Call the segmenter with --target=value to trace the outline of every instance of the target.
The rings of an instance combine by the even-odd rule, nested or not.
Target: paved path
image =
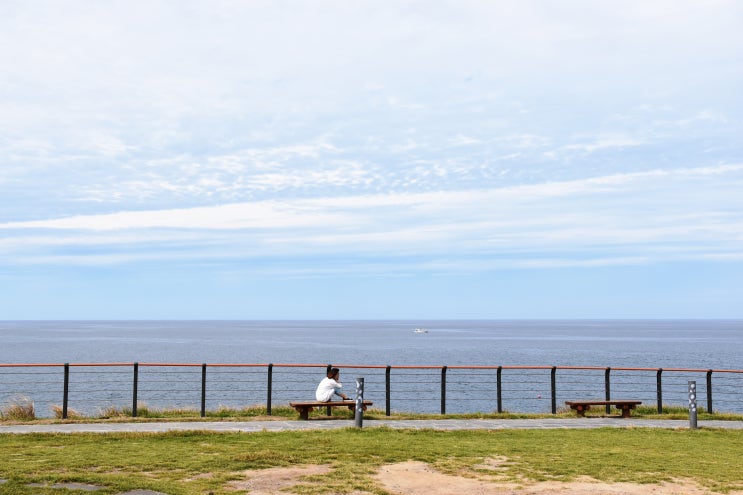
[[[91,432],[96,433],[137,432],[198,431],[245,432],[333,429],[353,427],[355,423],[351,420],[276,420],[274,421],[250,421],[234,422],[230,421],[210,422],[143,422],[121,423],[84,423],[0,425],[0,434],[47,433],[68,433]],[[473,430],[531,429],[585,429],[609,427],[623,428],[632,427],[683,429],[689,428],[689,420],[658,420],[627,418],[547,418],[543,419],[483,419],[461,420],[446,419],[436,420],[364,420],[363,428],[386,427],[404,429]],[[743,429],[743,421],[711,421],[698,421],[699,428]]]

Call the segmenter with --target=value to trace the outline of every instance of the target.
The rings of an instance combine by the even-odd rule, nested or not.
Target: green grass
[[[474,473],[474,467],[484,459],[497,456],[509,459],[498,476],[504,480],[572,480],[579,476],[588,476],[608,482],[654,483],[676,479],[692,479],[711,489],[722,492],[743,488],[743,473],[740,469],[740,455],[743,450],[743,430],[664,430],[655,428],[578,430],[423,431],[364,428],[321,431],[237,434],[198,432],[155,434],[58,434],[0,435],[0,479],[9,480],[0,486],[0,493],[12,495],[59,494],[59,490],[46,487],[27,487],[29,483],[81,482],[106,486],[97,494],[106,495],[138,488],[150,489],[176,495],[204,494],[227,495],[229,480],[244,479],[243,470],[302,464],[328,464],[334,469],[328,474],[314,477],[297,488],[298,494],[349,493],[356,489],[384,495],[380,487],[375,485],[370,475],[380,465],[411,460],[426,462],[447,473]]]

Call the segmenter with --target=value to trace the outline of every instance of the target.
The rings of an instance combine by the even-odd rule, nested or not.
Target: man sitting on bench
[[[322,402],[329,402],[335,394],[339,396],[344,400],[352,400],[341,392],[342,385],[339,380],[339,376],[340,370],[337,368],[331,368],[328,372],[326,377],[320,382],[316,390],[316,400]]]

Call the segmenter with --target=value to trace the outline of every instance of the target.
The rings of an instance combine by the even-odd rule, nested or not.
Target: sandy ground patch
[[[373,477],[378,486],[395,495],[591,495],[710,495],[714,493],[692,482],[680,482],[655,484],[609,483],[597,481],[587,477],[571,482],[543,482],[516,484],[442,474],[426,463],[411,461],[383,466]],[[286,495],[286,489],[299,483],[304,476],[330,473],[331,467],[324,465],[305,465],[243,472],[247,480],[228,483],[229,488],[239,491],[245,491],[251,495]],[[501,470],[507,459],[488,459],[477,467],[495,471]],[[727,495],[743,495],[743,491],[734,491]],[[350,495],[366,495],[359,492],[355,492]]]
[[[203,479],[211,479],[214,477],[213,473],[203,473],[187,478],[185,478],[184,481],[189,482],[195,481]]]
[[[515,495],[545,495],[549,494],[572,495],[709,495],[711,492],[693,483],[665,483],[658,485],[645,485],[626,483],[605,483],[586,478],[573,482],[541,482],[525,485],[517,485],[510,483],[495,483],[474,479],[448,475],[438,472],[426,463],[410,461],[382,467],[374,477],[384,489],[396,495],[500,495],[504,494]],[[485,464],[496,467],[504,461],[495,460]],[[743,492],[730,492],[739,495]]]
[[[324,465],[303,465],[305,466],[282,467],[248,471],[244,473],[248,479],[241,481],[235,481],[228,484],[231,489],[247,491],[252,495],[286,495],[285,488],[298,484],[304,476],[323,474],[327,473],[332,469],[328,466]]]

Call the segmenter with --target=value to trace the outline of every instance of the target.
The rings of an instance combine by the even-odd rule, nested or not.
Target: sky
[[[0,319],[350,319],[743,318],[743,26],[743,3],[734,0],[520,1],[166,1],[0,0]]]

